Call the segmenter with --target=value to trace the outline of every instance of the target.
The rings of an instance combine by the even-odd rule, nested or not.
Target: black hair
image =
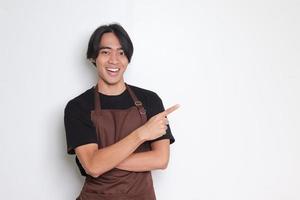
[[[125,30],[120,24],[114,23],[113,24],[103,25],[97,28],[93,33],[90,38],[87,51],[87,59],[92,60],[93,63],[96,67],[95,61],[98,56],[100,48],[100,42],[102,37],[104,33],[114,33],[119,40],[119,41],[124,52],[129,62],[131,61],[131,59],[133,52],[133,45],[130,38],[128,34]]]

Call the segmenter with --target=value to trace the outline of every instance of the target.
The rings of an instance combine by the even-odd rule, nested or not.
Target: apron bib
[[[96,178],[87,175],[83,188],[77,200],[155,200],[155,193],[153,187],[152,177],[150,171],[142,172],[132,172],[113,168],[113,169]],[[146,123],[147,119],[145,110],[143,106],[129,86],[125,84],[130,95],[134,102],[134,106],[127,109],[101,109],[101,104],[98,89],[98,84],[95,88],[94,95],[94,109],[91,113],[91,119],[96,129],[98,142],[98,148],[104,148],[117,142],[125,137],[139,127]],[[137,148],[135,152],[142,152],[151,150],[150,144],[149,142],[145,142]]]

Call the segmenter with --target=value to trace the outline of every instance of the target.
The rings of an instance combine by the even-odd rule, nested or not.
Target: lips
[[[106,69],[109,75],[112,76],[116,76],[120,70],[120,68],[112,67],[107,67]]]
[[[107,71],[112,72],[117,72],[121,69],[119,68],[107,68],[106,67]]]

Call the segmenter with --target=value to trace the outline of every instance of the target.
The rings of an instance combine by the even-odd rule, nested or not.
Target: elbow
[[[100,176],[102,174],[95,172],[91,171],[87,171],[86,169],[86,173],[90,176],[94,178],[96,178]]]
[[[165,170],[168,166],[168,159],[164,159],[160,161],[158,168],[162,170]]]
[[[163,170],[167,169],[168,165],[168,162],[164,163],[161,167],[161,170]]]
[[[87,174],[92,177],[95,178],[96,178],[102,175],[104,173],[98,169],[98,170],[91,166],[89,168],[88,166],[85,170],[86,174]]]
[[[169,153],[167,154],[162,153],[158,152],[160,153],[156,154],[156,157],[157,169],[164,170],[168,167],[169,159]]]

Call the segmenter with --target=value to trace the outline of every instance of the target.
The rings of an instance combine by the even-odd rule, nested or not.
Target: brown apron
[[[83,188],[77,200],[154,200],[156,199],[153,187],[151,172],[150,171],[142,172],[132,172],[113,168],[113,169],[96,178],[87,175]],[[145,110],[142,104],[128,85],[126,83],[126,87],[130,95],[134,102],[134,106],[124,110],[114,109],[101,109],[101,105],[98,90],[98,84],[95,88],[95,107],[93,111],[91,111],[91,119],[96,129],[98,141],[98,149],[103,148],[111,145],[117,142],[139,127],[146,123],[147,119]],[[145,142],[137,148],[136,152],[148,151],[151,149],[149,142]]]

